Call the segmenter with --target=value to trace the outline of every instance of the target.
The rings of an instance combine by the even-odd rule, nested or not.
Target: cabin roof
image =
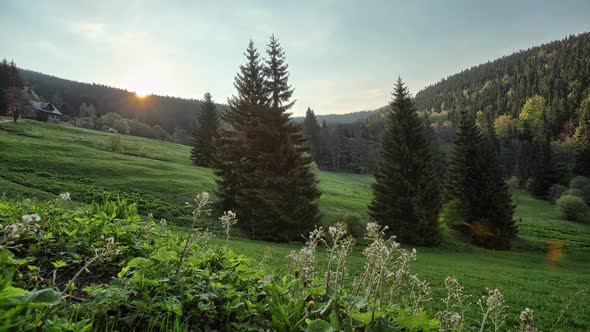
[[[51,114],[58,115],[62,115],[62,113],[52,104],[48,102],[41,102],[31,101],[31,103],[36,110],[39,111]]]

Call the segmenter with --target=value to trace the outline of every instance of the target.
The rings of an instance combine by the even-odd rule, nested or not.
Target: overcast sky
[[[445,77],[466,68],[522,49],[590,30],[590,0],[532,1],[386,1],[318,1],[132,1],[42,1],[2,0],[0,4],[0,58],[13,59],[21,67],[73,80],[106,84],[145,94],[150,93],[199,99],[208,90],[218,102],[223,102],[234,93],[233,78],[244,58],[242,54],[251,37],[262,52],[271,33],[277,35],[286,51],[297,102],[294,108],[295,115],[302,115],[308,106],[319,114],[344,113],[380,107],[389,101],[394,80],[399,75],[406,81],[413,93]]]

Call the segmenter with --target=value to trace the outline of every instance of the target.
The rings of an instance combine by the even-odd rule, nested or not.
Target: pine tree
[[[590,177],[590,95],[582,101],[578,114],[579,123],[575,135],[575,145],[576,157],[574,170],[574,174],[583,176]]]
[[[533,142],[533,164],[531,176],[531,184],[529,189],[534,196],[538,198],[547,198],[548,191],[550,187],[555,181],[555,175],[553,169],[551,154],[551,148],[550,144],[551,138],[551,130],[548,123],[545,110],[540,118],[538,131],[534,137]]]
[[[201,109],[198,115],[197,125],[195,127],[192,134],[193,138],[191,153],[191,159],[194,165],[209,167],[213,164],[216,151],[215,143],[219,132],[220,123],[215,104],[209,91],[204,96]]]
[[[456,131],[447,172],[447,187],[446,192],[449,199],[459,199],[463,204],[465,214],[469,228],[463,230],[469,232],[474,242],[483,246],[500,249],[509,248],[511,239],[515,236],[516,230],[514,226],[512,198],[504,181],[492,140],[483,138],[479,129],[476,125],[474,118],[467,109],[460,104],[458,127]]]
[[[313,160],[317,164],[319,163],[320,147],[320,127],[318,124],[317,119],[313,110],[308,107],[305,118],[303,123],[304,133],[310,147]]]
[[[234,81],[234,85],[238,94],[228,100],[229,111],[223,114],[223,119],[230,129],[222,130],[214,166],[217,179],[217,195],[219,199],[219,208],[223,210],[233,210],[240,213],[239,224],[243,229],[252,228],[251,221],[251,216],[248,216],[245,207],[239,208],[237,200],[245,195],[244,175],[254,171],[253,161],[255,155],[248,142],[253,133],[251,128],[257,126],[258,114],[268,108],[268,99],[264,89],[264,73],[259,54],[251,39],[245,53],[247,61],[245,65],[241,65]]]
[[[417,113],[407,89],[399,78],[393,93],[394,99],[391,103],[391,110],[388,114],[386,128],[382,135],[381,160],[375,176],[375,182],[373,188],[373,198],[369,206],[369,213],[376,222],[388,226],[391,232],[396,235],[401,242],[419,245],[436,245],[439,239],[437,216],[440,206],[439,186],[435,173],[431,147],[424,127],[424,123]]]
[[[267,47],[267,53],[268,57],[264,71],[266,78],[264,86],[264,91],[269,97],[270,105],[273,110],[283,113],[294,106],[295,100],[290,100],[294,91],[288,81],[289,77],[288,65],[285,58],[285,53],[274,34],[270,36],[270,41]]]
[[[317,180],[311,168],[312,161],[300,126],[290,122],[288,111],[294,103],[290,100],[293,90],[288,82],[289,74],[283,51],[277,39],[272,36],[267,50],[268,58],[265,66],[260,65],[259,55],[251,42],[246,54],[248,63],[240,68],[235,84],[238,94],[230,100],[230,110],[225,118],[232,128],[224,132],[218,166],[219,192],[225,205],[236,210],[240,216],[240,227],[250,233],[252,238],[281,241],[301,239],[301,235],[312,230],[319,217],[318,201],[320,193],[317,187]]]

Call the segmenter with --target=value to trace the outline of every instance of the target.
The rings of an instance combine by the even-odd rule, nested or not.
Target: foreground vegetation
[[[104,195],[118,195],[136,203],[141,216],[153,212],[154,221],[167,218],[167,230],[176,240],[167,242],[181,243],[186,237],[185,231],[172,225],[187,225],[191,222],[190,213],[183,205],[194,193],[215,188],[210,169],[190,166],[189,147],[158,141],[126,136],[115,136],[101,132],[32,121],[0,124],[1,149],[0,162],[0,192],[7,194],[3,204],[13,209],[11,222],[18,221],[25,214],[39,213],[43,224],[52,218],[59,224],[77,212],[77,217],[97,219],[92,213],[84,215],[85,203],[91,203],[95,198],[102,202]],[[520,323],[518,315],[526,306],[534,309],[536,325],[546,332],[557,321],[564,308],[572,301],[556,330],[589,330],[590,322],[587,292],[574,297],[579,290],[589,289],[590,228],[588,224],[566,221],[552,204],[518,193],[516,197],[519,234],[511,251],[498,252],[481,249],[462,243],[460,236],[453,233],[444,234],[441,247],[434,249],[418,248],[418,258],[412,270],[431,285],[431,294],[439,301],[430,301],[423,305],[431,320],[440,308],[440,300],[445,294],[443,282],[447,275],[455,276],[465,288],[466,294],[472,294],[471,304],[485,293],[485,287],[497,288],[503,293],[507,306],[507,326],[516,329]],[[350,230],[360,240],[366,221],[366,207],[370,199],[370,176],[320,172],[323,195],[319,204],[323,215],[322,224],[328,226],[339,220],[349,221]],[[87,236],[97,242],[86,248],[74,248],[79,255],[77,261],[36,253],[34,262],[22,261],[15,278],[16,286],[31,290],[38,286],[31,281],[27,265],[38,266],[44,271],[45,287],[50,287],[54,266],[50,263],[60,259],[69,264],[58,269],[56,280],[58,291],[83,266],[102,242],[102,232],[118,232],[100,228]],[[238,236],[229,242],[230,249],[242,253],[257,262],[264,261],[263,266],[244,264],[254,268],[257,274],[281,274],[289,268],[288,253],[301,247],[297,244],[274,244],[243,239]],[[134,256],[150,257],[152,251],[128,253],[115,255],[111,263],[93,263],[82,275],[66,301],[90,296],[80,290],[93,283],[108,283]],[[55,215],[45,214],[29,203],[16,203],[12,198],[27,197],[54,200],[58,194],[68,191],[74,201],[66,207],[58,206]],[[361,241],[348,259],[351,275],[357,275],[363,270],[365,261],[362,252],[366,244]],[[473,304],[466,308],[466,320],[477,328],[481,318],[478,307]],[[203,216],[203,227],[221,231],[216,218]],[[140,227],[120,225],[132,236],[146,227],[148,222],[145,216]],[[225,244],[225,237],[211,238],[211,251],[220,250]],[[88,318],[95,322],[94,328],[100,329],[107,319],[98,315]],[[325,266],[326,254],[322,248],[317,254],[318,266]],[[81,312],[66,319],[80,320],[89,314]],[[112,150],[113,137],[119,137],[118,149]],[[65,225],[60,232],[71,231]],[[128,250],[139,250],[135,244]],[[59,254],[68,250],[51,251]],[[150,244],[146,250],[156,249]],[[94,276],[104,271],[106,275]]]
[[[211,234],[200,228],[199,216],[207,212],[209,195],[200,194],[189,206],[194,222],[188,232],[172,230],[164,220],[138,216],[135,206],[124,200],[110,200],[85,206],[71,202],[65,194],[47,202],[0,200],[0,266],[2,270],[0,317],[2,329],[90,330],[129,330],[139,326],[152,330],[257,330],[261,328],[280,331],[384,330],[434,330],[481,328],[485,330],[525,330],[537,325],[546,330],[588,329],[587,307],[580,294],[572,294],[587,281],[588,268],[574,257],[546,260],[532,253],[490,253],[477,249],[467,254],[418,253],[419,261],[426,255],[425,263],[414,270],[415,251],[401,248],[393,239],[386,239],[375,224],[369,224],[365,233],[366,245],[353,251],[354,240],[346,236],[346,228],[340,223],[326,232],[315,230],[304,247],[288,248],[284,246],[262,250],[256,242],[233,241],[228,238],[211,241]],[[235,223],[235,215],[228,213],[218,219],[226,230]],[[277,256],[284,263],[282,272],[267,271]],[[502,263],[502,276],[485,279],[497,263]],[[231,249],[249,253],[265,252],[255,260],[234,253]],[[532,312],[517,307],[519,302],[536,302]],[[465,278],[436,278],[447,273],[462,274]],[[557,290],[554,277],[569,284]],[[508,284],[521,286],[505,292],[499,287]],[[569,243],[562,256],[579,244]],[[537,272],[533,281],[525,277],[533,271]],[[559,306],[554,301],[569,302],[567,306]],[[462,283],[471,284],[463,290]]]

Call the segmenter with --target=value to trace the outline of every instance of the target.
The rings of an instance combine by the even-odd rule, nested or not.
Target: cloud
[[[105,26],[103,23],[93,22],[78,22],[74,24],[73,29],[75,32],[80,34],[89,39],[97,39],[102,38],[105,34]]]
[[[51,42],[44,40],[42,41],[38,41],[36,44],[37,48],[39,48],[42,53],[46,54],[48,53],[59,58],[65,58],[70,57],[69,53],[65,52],[60,48]]]

